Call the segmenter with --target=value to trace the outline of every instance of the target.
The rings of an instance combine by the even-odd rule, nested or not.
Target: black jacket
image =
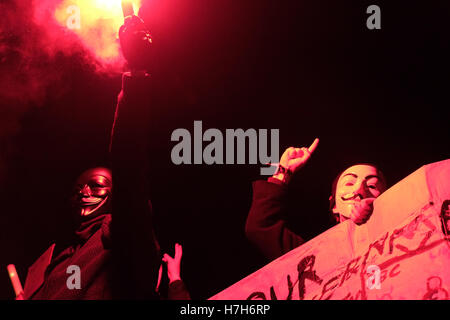
[[[247,237],[264,255],[268,260],[273,260],[306,242],[302,237],[291,230],[287,227],[286,202],[287,191],[285,185],[273,178],[269,178],[269,181],[260,180],[253,182],[253,198],[251,207],[246,222],[245,232]]]

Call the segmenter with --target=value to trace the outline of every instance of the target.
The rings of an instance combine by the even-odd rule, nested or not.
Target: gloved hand
[[[375,199],[376,198],[367,198],[363,199],[359,202],[355,202],[351,204],[347,205],[349,206],[349,217],[355,224],[359,225],[363,224],[368,221],[373,212],[373,203]]]
[[[148,30],[145,28],[144,21],[136,15],[126,16],[124,23],[119,30],[119,37],[122,50],[124,56],[127,61],[129,66],[132,71],[143,70],[148,72],[151,67],[153,49],[152,38]]]

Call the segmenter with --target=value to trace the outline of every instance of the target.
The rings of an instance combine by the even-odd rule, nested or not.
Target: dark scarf
[[[109,250],[105,250],[105,237],[109,238],[109,224],[111,217],[108,213],[94,217],[84,217],[75,233],[76,238],[72,245],[64,250],[54,258],[46,270],[45,282],[40,288],[32,297],[32,299],[44,300],[51,299],[107,299],[111,294],[111,290],[108,284],[109,262]],[[90,285],[80,290],[66,290],[67,271],[67,267],[72,264],[81,266],[83,271],[83,283]],[[100,229],[102,230],[101,237],[93,242],[88,242]]]
[[[95,232],[101,228],[104,222],[108,222],[111,218],[110,214],[102,214],[95,217],[82,217],[82,220],[75,232],[76,239],[71,246],[62,251],[53,259],[48,268],[48,272],[51,270],[62,261],[73,254],[75,250],[83,246],[86,242]],[[107,225],[104,229],[106,237],[110,238],[110,233],[109,228]]]
[[[78,245],[82,245],[99,229],[100,229],[106,217],[109,221],[111,218],[109,214],[102,214],[91,218],[90,216],[84,217],[83,217],[81,222],[78,228],[75,232],[78,241]],[[106,219],[105,222],[107,222]]]

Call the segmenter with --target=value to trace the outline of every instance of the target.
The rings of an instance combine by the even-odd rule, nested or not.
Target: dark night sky
[[[307,238],[313,237],[326,229],[328,199],[331,182],[340,169],[359,161],[372,161],[381,166],[392,185],[425,164],[449,158],[449,30],[450,6],[448,1],[389,1],[347,1],[175,0],[170,2],[153,1],[141,11],[155,38],[156,52],[154,74],[158,105],[152,106],[160,119],[156,134],[151,137],[152,167],[152,200],[159,223],[157,232],[163,248],[171,254],[176,240],[184,246],[183,276],[194,298],[208,298],[261,267],[266,263],[244,237],[244,226],[252,195],[251,182],[259,177],[259,165],[173,165],[170,159],[172,130],[185,128],[193,132],[193,120],[202,120],[204,129],[280,128],[280,154],[290,145],[307,146],[318,136],[321,140],[318,149],[307,165],[296,177],[290,189],[292,218],[297,230]],[[105,163],[108,140],[117,95],[120,89],[120,75],[99,76],[77,56],[60,54],[44,61],[41,69],[64,74],[63,81],[49,81],[39,102],[0,98],[1,127],[7,128],[12,118],[20,120],[16,130],[0,130],[2,153],[0,193],[2,205],[0,247],[0,299],[10,299],[14,296],[5,270],[8,263],[15,263],[23,283],[29,265],[54,241],[64,243],[70,239],[71,226],[67,200],[73,181],[80,172],[89,167]],[[382,29],[373,31],[366,29],[366,7],[375,3],[381,7]],[[21,72],[11,67],[22,58],[19,54],[1,59],[1,84],[12,76],[5,72]],[[18,32],[17,39],[32,41]],[[33,34],[33,26],[29,25],[28,34]]]

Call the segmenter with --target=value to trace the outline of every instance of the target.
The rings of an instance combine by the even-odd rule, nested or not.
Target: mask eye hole
[[[106,188],[105,186],[95,183],[96,184],[89,185],[90,189],[93,191],[102,189]]]

